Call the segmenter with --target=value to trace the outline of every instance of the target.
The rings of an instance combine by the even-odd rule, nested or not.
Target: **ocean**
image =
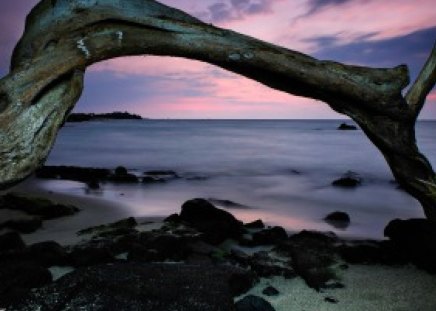
[[[359,238],[382,238],[384,226],[394,218],[424,217],[420,204],[397,186],[383,157],[361,131],[340,131],[336,129],[342,120],[115,120],[78,123],[68,123],[60,131],[55,145],[47,161],[46,165],[67,165],[112,168],[121,165],[139,175],[148,170],[173,170],[185,177],[167,183],[127,185],[104,184],[101,191],[89,191],[85,185],[77,182],[39,180],[38,184],[46,190],[86,197],[95,197],[124,204],[126,216],[146,217],[151,216],[165,216],[180,211],[181,204],[189,199],[199,197],[233,201],[242,205],[235,208],[224,207],[242,221],[251,221],[260,218],[269,225],[280,225],[291,231],[310,229],[336,232],[340,237]],[[422,121],[417,124],[417,137],[420,148],[432,162],[436,162],[436,121]],[[363,179],[362,185],[354,189],[332,187],[331,182],[348,171],[357,172]],[[347,228],[334,228],[322,219],[333,211],[342,211],[350,214],[351,222]]]

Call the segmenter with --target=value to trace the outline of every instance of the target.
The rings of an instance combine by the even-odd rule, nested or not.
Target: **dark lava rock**
[[[138,183],[139,181],[138,177],[136,175],[128,173],[127,169],[122,166],[120,166],[115,169],[115,173],[112,175],[108,177],[108,180],[112,182],[119,183]]]
[[[268,301],[260,297],[252,295],[249,295],[235,303],[235,310],[238,311],[275,311],[275,310]]]
[[[91,180],[86,183],[89,189],[94,190],[99,190],[100,188],[100,184],[98,180],[94,179]]]
[[[204,234],[204,240],[207,242],[215,245],[220,243],[229,238],[239,238],[244,231],[242,223],[229,213],[223,210],[217,208],[208,201],[204,199],[193,199],[183,203],[180,218]]]
[[[350,224],[350,218],[348,214],[344,212],[337,211],[327,215],[324,219],[327,223],[338,229],[346,229]]]
[[[275,288],[271,286],[269,286],[265,288],[262,292],[264,295],[269,296],[276,296],[280,294],[280,292]]]
[[[0,235],[0,252],[5,251],[15,250],[19,250],[25,248],[25,244],[20,235],[16,232],[11,232]]]
[[[230,200],[226,200],[214,198],[208,198],[207,200],[213,204],[227,208],[246,208],[248,207],[244,205]]]
[[[339,127],[336,129],[341,130],[357,130],[357,127],[353,125],[350,125],[345,123],[341,123]]]
[[[330,296],[326,297],[325,296],[324,301],[331,303],[336,304],[339,302],[336,298],[332,297],[328,297]]]
[[[55,241],[46,241],[42,242],[33,244],[28,247],[28,252],[29,258],[26,258],[30,261],[36,262],[45,267],[55,266],[55,265],[59,266],[68,265],[68,257],[65,249]]]
[[[13,303],[19,303],[27,295],[30,289],[44,286],[52,281],[52,276],[48,269],[42,267],[34,263],[17,261],[10,262],[3,262],[0,266],[0,307],[6,307]]]
[[[27,299],[12,306],[9,310],[38,310],[50,305],[50,310],[66,310],[66,306],[71,310],[89,310],[91,305],[93,310],[127,310],[160,311],[176,310],[181,311],[235,311],[231,291],[230,280],[235,273],[245,273],[240,269],[224,266],[200,266],[157,264],[118,263],[118,264],[98,266],[76,270],[47,286],[33,291]]]
[[[73,206],[55,203],[49,200],[40,198],[30,198],[10,193],[0,198],[0,208],[15,210],[19,210],[24,212],[30,215],[38,216],[46,220],[52,219],[60,217],[73,215],[79,211],[79,209]]]
[[[408,259],[418,267],[423,269],[431,273],[436,273],[436,226],[426,219],[413,219],[405,220],[395,219],[388,224],[384,231],[384,235],[390,239],[392,248],[396,251],[398,256]]]
[[[3,228],[8,228],[17,231],[21,233],[32,233],[39,229],[42,225],[42,221],[41,218],[37,217],[24,217],[22,218],[12,219],[0,224],[0,229]]]
[[[100,235],[98,236],[105,235],[111,235],[110,233],[114,233],[112,235],[117,235],[115,230],[124,229],[131,229],[138,225],[137,221],[134,217],[130,217],[112,223],[96,226],[88,228],[81,230],[76,234],[80,235],[87,234]],[[121,231],[119,235],[123,234],[127,234],[131,231]]]
[[[349,171],[340,178],[332,182],[332,185],[337,187],[350,188],[354,188],[362,184],[362,180],[357,173]]]
[[[252,237],[252,238],[255,245],[262,245],[277,244],[282,241],[287,239],[288,237],[287,233],[286,233],[285,229],[279,226],[275,226],[275,227],[270,228],[262,230],[263,231],[255,232]]]
[[[44,166],[36,171],[36,177],[40,178],[49,179],[59,179],[77,181],[87,183],[94,180],[100,181],[105,180],[109,177],[111,173],[109,169],[93,168],[78,167],[70,166]]]
[[[323,233],[312,231],[307,231],[305,230],[290,237],[289,240],[283,243],[276,248],[277,251],[292,257],[293,266],[298,274],[306,281],[307,285],[317,290],[324,288],[328,282],[337,278],[333,266],[338,263],[338,255],[335,249],[336,236],[332,234],[328,235]]]
[[[265,226],[262,220],[260,219],[257,220],[249,223],[247,223],[243,226],[248,229],[261,229],[265,228]]]
[[[289,261],[285,261],[274,258],[272,258],[268,252],[264,251],[260,251],[253,254],[249,259],[248,263],[252,271],[256,273],[259,277],[263,277],[282,276],[287,279],[294,278],[296,274]]]
[[[177,214],[173,214],[169,216],[164,219],[164,222],[175,223],[179,223],[181,220],[180,216]]]
[[[89,266],[113,262],[115,259],[112,251],[110,247],[105,245],[101,246],[97,245],[93,245],[91,244],[79,245],[72,248],[68,255],[69,260],[72,266],[77,267]]]

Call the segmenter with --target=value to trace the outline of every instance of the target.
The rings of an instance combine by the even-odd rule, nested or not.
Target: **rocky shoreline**
[[[83,240],[79,243],[65,247],[53,241],[49,241],[26,245],[14,226],[3,226],[8,231],[0,235],[0,306],[12,310],[62,310],[88,308],[95,310],[110,310],[114,309],[132,310],[275,310],[268,301],[269,297],[284,295],[272,286],[265,286],[261,295],[240,296],[264,279],[279,277],[289,280],[302,278],[308,286],[324,297],[327,305],[341,303],[334,295],[325,295],[325,291],[344,290],[349,284],[342,282],[340,275],[356,264],[399,267],[410,264],[436,275],[436,231],[425,219],[394,220],[385,228],[386,241],[342,240],[332,233],[305,231],[290,235],[281,227],[268,227],[260,220],[244,224],[226,211],[218,208],[206,199],[193,199],[184,203],[179,214],[171,215],[162,222],[142,222],[131,217],[112,223],[83,229],[77,233]],[[63,205],[45,200],[25,198],[8,193],[0,199],[0,210],[12,209],[50,219],[54,217],[72,217],[79,209],[68,206],[63,206],[74,213],[60,214],[54,207]]]

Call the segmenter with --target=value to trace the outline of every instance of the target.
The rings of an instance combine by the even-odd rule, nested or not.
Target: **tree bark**
[[[59,129],[82,93],[84,72],[88,66],[100,61],[120,56],[139,55],[158,55],[182,57],[207,62],[258,81],[272,88],[296,95],[317,99],[325,102],[333,109],[354,119],[384,156],[398,182],[403,188],[420,201],[428,218],[436,223],[436,179],[432,167],[416,145],[414,128],[416,120],[428,93],[435,84],[436,53],[434,49],[425,67],[407,95],[403,98],[402,91],[409,83],[408,68],[403,65],[393,68],[380,69],[346,65],[335,62],[318,60],[309,56],[205,23],[179,10],[168,7],[152,0],[42,0],[31,12],[27,18],[25,31],[14,51],[10,73],[0,81],[0,188],[6,188],[24,179],[43,164],[49,153]]]

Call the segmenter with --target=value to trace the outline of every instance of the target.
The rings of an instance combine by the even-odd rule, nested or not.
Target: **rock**
[[[129,217],[112,223],[96,226],[88,228],[78,231],[77,235],[89,234],[103,236],[111,235],[114,236],[123,234],[123,235],[127,234],[131,232],[130,230],[124,231],[126,230],[117,231],[120,233],[116,235],[117,230],[124,229],[132,229],[138,225],[134,217]]]
[[[337,304],[339,302],[336,298],[328,296],[324,298],[324,301],[334,304]]]
[[[100,181],[107,180],[111,173],[109,169],[93,168],[78,167],[70,166],[44,166],[35,172],[36,177],[46,179],[59,179],[77,181],[87,183],[91,181]]]
[[[47,241],[33,244],[28,247],[28,253],[29,257],[28,260],[30,261],[36,262],[42,266],[46,267],[55,266],[63,266],[68,265],[69,260],[68,259],[67,253],[65,249],[55,241]]]
[[[353,125],[350,125],[345,123],[341,123],[339,127],[336,129],[341,130],[357,130],[357,127]]]
[[[253,254],[253,256],[249,259],[248,263],[252,271],[256,273],[256,275],[260,277],[264,277],[281,276],[287,279],[293,278],[297,275],[294,270],[290,265],[291,262],[271,257],[269,253],[265,251],[261,251]]]
[[[86,183],[88,188],[92,190],[99,190],[100,188],[100,184],[98,180],[94,179],[91,180]]]
[[[324,219],[327,223],[338,229],[346,229],[350,224],[350,218],[348,214],[344,212],[337,211],[327,215]]]
[[[277,244],[282,241],[287,239],[289,237],[288,236],[284,228],[277,226],[257,232],[254,233],[252,238],[255,245],[262,245]]]
[[[249,295],[235,303],[235,310],[238,311],[275,311],[275,310],[271,305],[271,304],[264,299],[260,297],[252,295]]]
[[[108,179],[109,181],[117,183],[138,183],[139,181],[138,177],[136,175],[128,173],[127,169],[126,168],[122,166],[118,166],[115,170],[114,174],[109,176]]]
[[[238,221],[233,215],[223,210],[217,208],[208,201],[204,199],[193,199],[183,203],[180,218],[204,234],[204,240],[207,242],[215,245],[220,243],[229,238],[239,238],[243,232],[242,222]]]
[[[42,225],[42,221],[41,218],[37,217],[22,217],[24,218],[20,218],[9,220],[4,223],[0,224],[0,228],[4,227],[17,231],[21,233],[25,233],[27,234],[32,233],[39,229]]]
[[[174,264],[170,265],[166,264],[117,263],[112,265],[105,265],[79,269],[40,289],[34,290],[27,299],[12,306],[12,310],[38,310],[50,306],[50,310],[63,310],[67,305],[70,310],[87,310],[92,306],[93,310],[142,310],[165,311],[171,310],[186,311],[229,311],[234,310],[233,300],[229,283],[232,276],[238,273],[245,273],[243,270],[225,266],[193,266]]]
[[[49,270],[34,263],[17,261],[10,262],[3,262],[0,266],[0,307],[6,307],[11,304],[20,302],[28,293],[30,289],[44,286],[52,281],[52,276]]]
[[[181,219],[179,215],[177,214],[173,214],[169,216],[164,219],[164,222],[175,223],[180,223],[181,221]]]
[[[332,185],[337,187],[350,188],[354,188],[362,184],[362,180],[357,173],[350,171],[349,171],[340,178],[332,182]]]
[[[304,279],[308,286],[318,290],[325,288],[328,282],[337,278],[333,268],[338,262],[338,255],[335,249],[335,243],[338,239],[334,234],[329,235],[318,232],[302,230],[304,231],[291,236],[288,240],[277,247],[276,250],[285,254],[291,256],[294,269]]]
[[[413,219],[405,220],[395,219],[388,224],[384,231],[384,235],[390,239],[391,245],[396,254],[404,259],[407,259],[418,267],[432,273],[436,273],[436,226],[426,219]]]
[[[154,176],[164,176],[168,177],[179,178],[178,174],[174,171],[170,170],[150,170],[152,171],[148,171],[144,172],[145,175]]]
[[[151,176],[144,176],[142,179],[142,183],[146,183],[144,184],[151,183],[161,183],[165,182],[165,180],[157,177]]]
[[[208,198],[207,200],[213,204],[227,208],[246,208],[248,207],[244,205],[230,200],[226,200],[214,198]]]
[[[0,208],[15,210],[19,210],[24,212],[30,215],[38,216],[45,220],[47,220],[67,216],[73,215],[79,211],[79,209],[73,206],[55,203],[49,200],[40,198],[30,198],[11,193],[9,193],[1,198],[0,203]]]
[[[78,245],[72,248],[72,249],[68,255],[69,260],[72,266],[76,267],[91,266],[100,264],[113,262],[115,260],[114,255],[111,250],[110,247],[104,246],[99,247],[95,245],[89,245]]]
[[[276,296],[280,294],[280,292],[275,288],[271,286],[269,286],[265,288],[262,292],[264,295],[269,296]]]
[[[262,220],[260,219],[257,220],[249,223],[248,223],[244,225],[246,227],[244,228],[251,229],[261,229],[265,228],[265,226]]]
[[[25,244],[20,235],[16,232],[9,232],[4,234],[0,235],[0,252],[14,250],[19,250],[25,248]]]

